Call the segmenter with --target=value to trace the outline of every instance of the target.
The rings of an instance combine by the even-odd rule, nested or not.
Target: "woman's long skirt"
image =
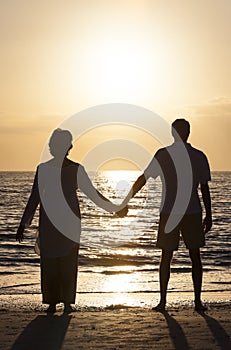
[[[63,257],[47,258],[41,257],[40,264],[41,262],[41,280],[42,302],[46,304],[56,304],[62,302],[68,304],[74,304],[76,295],[77,276],[78,266],[78,248],[74,248],[68,255]]]

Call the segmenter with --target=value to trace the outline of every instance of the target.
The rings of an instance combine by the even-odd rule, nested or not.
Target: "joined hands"
[[[128,206],[125,206],[124,208],[116,212],[116,216],[121,217],[122,218],[126,216],[128,212]]]

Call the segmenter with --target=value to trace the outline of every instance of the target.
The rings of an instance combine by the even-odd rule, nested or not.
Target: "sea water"
[[[128,215],[124,218],[119,218],[98,208],[82,193],[78,191],[82,217],[82,229],[77,292],[80,299],[84,298],[84,303],[89,305],[94,304],[116,303],[147,303],[150,293],[155,293],[158,299],[159,282],[158,269],[161,251],[155,247],[156,243],[161,195],[161,181],[151,179],[139,193],[130,201]],[[20,244],[14,239],[21,217],[29,196],[34,176],[34,172],[0,172],[0,189],[1,193],[0,212],[1,223],[0,232],[0,276],[1,280],[0,289],[0,295],[40,294],[39,268],[40,260],[34,251],[35,235],[38,223],[38,213],[36,213],[32,224],[25,234],[25,240]],[[201,249],[202,260],[204,269],[203,286],[203,292],[220,294],[226,291],[226,296],[231,294],[231,251],[230,230],[231,226],[230,211],[231,188],[230,188],[231,172],[212,172],[211,192],[213,213],[213,228],[206,236],[206,246]],[[105,196],[115,202],[119,202],[126,194],[132,184],[139,175],[137,171],[107,171],[96,174],[90,174],[94,184]],[[169,286],[169,294],[187,292],[192,294],[193,288],[191,280],[191,265],[187,250],[181,240],[179,250],[174,255]]]

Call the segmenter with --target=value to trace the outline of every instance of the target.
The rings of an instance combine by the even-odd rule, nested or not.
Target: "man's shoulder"
[[[172,147],[170,146],[166,146],[168,147],[164,147],[157,150],[155,154],[155,157],[158,156],[156,157],[167,154],[168,152],[169,147]]]
[[[168,156],[177,152],[182,149],[183,146],[187,151],[189,155],[195,157],[193,158],[202,159],[207,159],[207,157],[203,151],[194,147],[189,143],[180,143],[174,142],[174,143],[168,146],[158,149],[156,153],[155,154],[154,158],[160,158]]]
[[[42,162],[39,164],[37,168],[40,170],[45,169],[60,169],[60,163],[56,161],[56,160],[52,158],[53,159],[47,160],[49,161]],[[82,165],[69,159],[66,159],[65,159],[62,164],[61,162],[62,168],[75,168],[82,167]]]
[[[158,160],[159,161],[165,161],[172,157],[172,155],[180,153],[181,155],[182,151],[182,147],[186,150],[192,162],[208,163],[207,157],[204,152],[192,146],[191,144],[187,143],[174,143],[170,145],[159,149],[156,153],[154,157],[154,159]]]
[[[156,152],[154,157],[158,159],[159,158],[165,157],[164,158],[167,156],[168,157],[172,155],[172,154],[177,152],[178,150],[178,145],[175,143],[172,144],[162,148],[158,149],[157,152]]]
[[[191,144],[187,144],[187,149],[189,153],[193,154],[198,157],[203,158],[207,158],[204,152],[203,151],[192,146]]]

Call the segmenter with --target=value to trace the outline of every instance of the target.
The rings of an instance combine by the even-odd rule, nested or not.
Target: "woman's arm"
[[[121,205],[118,205],[114,204],[100,193],[93,185],[90,179],[83,166],[80,165],[77,172],[77,182],[79,187],[81,191],[85,194],[97,205],[107,211],[113,213],[113,212],[117,212],[122,209]],[[123,216],[126,215],[124,211]]]
[[[24,239],[24,235],[23,235],[25,227],[28,227],[31,223],[35,212],[38,205],[40,201],[38,185],[38,167],[35,175],[33,184],[30,196],[24,211],[20,224],[18,228],[16,236],[16,240],[20,242]]]

